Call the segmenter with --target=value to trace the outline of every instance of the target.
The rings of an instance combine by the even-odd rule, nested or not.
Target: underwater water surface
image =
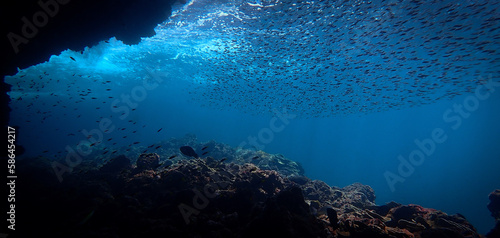
[[[27,148],[24,157],[63,158],[77,154],[86,161],[94,159],[96,151],[147,145],[194,133],[200,141],[214,140],[235,146],[281,154],[303,166],[308,177],[322,180],[333,186],[345,186],[358,181],[375,189],[378,205],[392,201],[417,204],[463,215],[484,234],[495,224],[486,207],[489,193],[500,186],[500,11],[499,1],[303,1],[213,1],[193,0],[179,7],[169,19],[155,28],[156,35],[130,47],[112,37],[80,52],[67,50],[51,57],[49,61],[24,69],[4,79],[11,85],[11,123],[21,126],[18,142]]]

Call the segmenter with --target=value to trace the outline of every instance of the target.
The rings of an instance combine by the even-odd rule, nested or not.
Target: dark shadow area
[[[138,44],[142,37],[149,37],[155,34],[154,27],[168,18],[171,13],[171,7],[176,0],[151,0],[147,1],[131,0],[20,0],[16,1],[2,1],[0,6],[1,30],[1,76],[17,74],[17,68],[22,69],[49,60],[50,56],[68,49],[81,52],[85,47],[95,45],[100,41],[108,39],[113,36],[127,44]],[[7,94],[11,87],[2,81],[0,86],[1,108],[2,113],[1,122],[5,127],[9,121],[9,98]]]

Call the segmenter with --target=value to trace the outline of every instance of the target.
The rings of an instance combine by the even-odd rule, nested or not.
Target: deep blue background
[[[259,101],[259,96],[267,96],[266,101],[284,96],[269,90],[263,95],[250,95],[232,94],[231,87],[254,80],[230,78],[234,66],[240,67],[237,60],[249,60],[246,55],[220,42],[238,38],[218,23],[232,20],[216,14],[213,25],[197,25],[197,16],[214,16],[210,10],[201,4],[192,15],[180,16],[179,22],[192,20],[194,27],[186,29],[173,27],[175,23],[158,30],[157,39],[146,39],[138,46],[129,47],[110,39],[110,43],[103,43],[81,54],[77,52],[65,52],[52,58],[50,62],[27,70],[8,80],[12,84],[20,83],[12,92],[12,123],[20,126],[18,142],[27,148],[26,156],[40,156],[51,159],[65,154],[56,154],[67,146],[74,146],[86,137],[78,131],[95,129],[102,118],[109,118],[118,129],[103,136],[103,147],[112,147],[111,142],[118,142],[117,146],[126,146],[136,141],[149,144],[190,133],[196,134],[200,141],[216,140],[235,147],[269,128],[273,117],[266,111],[257,116],[239,111],[240,107],[220,107],[232,99],[240,106]],[[463,94],[450,100],[446,97],[428,104],[410,107],[411,103],[391,108],[375,107],[367,114],[344,114],[326,111],[327,118],[307,118],[315,113],[300,115],[285,126],[284,131],[276,132],[263,150],[270,153],[279,153],[302,164],[308,177],[325,181],[330,185],[342,187],[357,182],[373,186],[379,204],[394,201],[405,204],[412,203],[453,213],[463,213],[483,234],[492,228],[494,221],[486,207],[489,193],[500,186],[500,88],[491,93],[491,97],[479,103],[479,107],[455,130],[443,118],[443,114],[455,104],[461,104],[468,95],[463,87],[474,85],[473,71],[485,79],[498,61],[498,54],[482,52],[469,40],[461,50],[443,44],[442,51],[455,50],[475,56],[480,65],[463,71],[435,71],[445,64],[468,65],[474,63],[458,59],[454,61],[436,56],[427,57],[442,59],[443,65],[427,71],[447,75],[439,80],[430,77],[426,80],[438,83],[442,91],[435,91],[438,97],[442,92]],[[413,141],[429,138],[435,128],[442,128],[448,137],[444,143],[436,145],[435,151],[403,182],[395,185],[396,190],[391,192],[384,176],[386,170],[397,174],[399,154],[406,158],[417,147]],[[169,74],[158,88],[147,92],[145,99],[137,103],[137,109],[124,120],[120,120],[109,104],[123,94],[130,94],[134,87],[140,86],[146,76],[146,66]],[[197,81],[209,81],[222,70],[227,70],[229,86],[220,87],[222,96],[233,96],[217,105],[211,105],[218,100],[204,100]],[[352,45],[348,42],[334,61],[354,65],[357,61],[343,59],[344,54],[359,54],[353,49],[372,50],[379,39],[368,45],[361,40]],[[261,82],[267,89],[289,79],[284,71]],[[387,90],[370,98],[382,104],[384,93],[398,101],[405,91]],[[364,71],[356,71],[352,69],[336,80],[349,82],[353,75],[365,79]],[[421,50],[419,37],[406,43],[404,52]],[[344,88],[337,88],[339,95],[330,106],[342,100],[349,101],[354,95],[341,94]],[[374,74],[380,73],[377,83],[393,83],[379,69],[372,69]],[[291,68],[299,75],[309,73],[307,64],[302,68],[297,65]],[[417,27],[415,31],[424,38],[433,33]],[[398,72],[411,84],[418,81],[404,72]],[[294,44],[306,38],[289,42],[300,53],[306,49]],[[419,65],[399,59],[398,63],[411,68]],[[254,33],[261,30],[251,28],[256,21],[245,26]],[[262,57],[259,67],[266,66],[268,58]],[[378,19],[373,26],[365,26],[366,31],[379,26]],[[381,47],[378,52],[393,51],[391,47]],[[350,104],[344,106],[353,112],[359,109]],[[302,90],[308,92],[309,82],[304,81]],[[219,45],[213,43],[211,37],[220,37]],[[396,16],[403,18],[405,13],[394,10]],[[89,96],[77,96],[89,90],[93,92]],[[259,45],[261,38],[255,38],[255,42],[245,43]],[[389,11],[381,9],[385,17],[390,18]],[[495,41],[486,45],[494,51]],[[366,77],[366,87],[374,79]],[[391,29],[390,33],[399,34],[399,29]],[[322,82],[323,78],[314,78],[310,81]],[[431,47],[441,47],[436,39],[436,45],[425,45]],[[262,56],[257,49],[252,56]],[[367,60],[363,67],[373,67]],[[323,95],[310,93],[321,100]],[[483,35],[481,40],[490,39],[489,35]],[[266,54],[276,49],[270,46]],[[416,83],[423,90],[427,86]],[[207,4],[218,11],[218,6]],[[457,76],[454,80],[446,81],[453,76]],[[191,38],[199,33],[200,38]],[[305,62],[315,65],[313,60]],[[267,24],[265,19],[258,23]],[[417,55],[408,53],[409,58]],[[301,98],[294,94],[292,99]],[[212,68],[219,65],[221,70]],[[234,51],[232,55],[224,51]],[[461,12],[467,9],[458,7]],[[161,133],[155,132],[162,127]],[[353,29],[341,29],[346,32]],[[490,57],[483,60],[478,57]],[[210,92],[216,96],[219,92]]]

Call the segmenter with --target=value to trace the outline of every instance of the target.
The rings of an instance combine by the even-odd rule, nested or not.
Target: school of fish
[[[472,90],[480,83],[479,77],[491,76],[498,80],[500,61],[500,20],[499,3],[495,1],[309,1],[298,3],[291,1],[263,1],[256,3],[241,1],[229,1],[225,3],[210,3],[202,1],[192,1],[181,13],[172,16],[168,22],[158,28],[163,31],[151,40],[160,46],[175,43],[179,45],[177,54],[181,61],[191,60],[196,74],[192,76],[194,81],[204,83],[193,92],[209,105],[216,107],[230,106],[253,112],[269,111],[274,108],[284,108],[313,117],[376,111],[431,103],[436,100],[453,97]],[[213,44],[206,46],[199,42],[209,42]],[[193,41],[198,42],[196,48],[191,45]]]
[[[454,97],[474,90],[488,76],[499,82],[500,51],[500,3],[496,1],[420,1],[410,0],[374,1],[345,0],[341,1],[284,1],[269,0],[256,3],[241,1],[232,1],[221,6],[199,4],[185,9],[185,14],[172,17],[171,21],[163,26],[167,35],[182,32],[185,39],[190,41],[212,39],[215,45],[210,47],[200,47],[200,51],[213,53],[199,54],[206,57],[201,68],[197,68],[197,76],[203,84],[196,90],[199,100],[218,108],[229,106],[252,113],[268,112],[275,108],[284,108],[306,117],[327,117],[344,114],[365,113],[416,106]]]
[[[33,123],[33,129],[48,120],[73,120],[75,125],[65,131],[69,138],[82,130],[78,125],[80,118],[98,122],[103,118],[119,117],[136,109],[114,114],[119,108],[115,101],[120,98],[121,88],[144,81],[148,71],[160,72],[183,84],[189,99],[208,107],[223,109],[229,107],[251,114],[267,114],[278,108],[285,108],[301,117],[329,117],[401,109],[450,99],[471,92],[486,79],[500,81],[500,1],[471,0],[439,1],[398,0],[378,1],[343,0],[339,1],[318,0],[314,1],[267,0],[259,1],[225,0],[217,1],[193,0],[182,6],[165,22],[157,26],[155,37],[144,38],[139,45],[127,46],[112,38],[82,52],[64,52],[45,63],[21,70],[18,74],[6,77],[6,81],[13,86],[10,93],[13,119]],[[151,128],[137,120],[127,119],[119,122],[110,143],[147,129],[154,133],[163,133],[159,127]],[[129,147],[140,142],[128,140]]]

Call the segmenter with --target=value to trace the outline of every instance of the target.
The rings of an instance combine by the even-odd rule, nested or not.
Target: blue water
[[[485,88],[485,84],[496,85],[500,80],[499,27],[499,2],[445,1],[434,3],[419,3],[415,1],[347,1],[333,5],[323,1],[295,4],[285,1],[264,1],[248,3],[239,1],[221,1],[216,4],[205,1],[191,1],[155,29],[158,34],[134,46],[128,46],[113,38],[80,52],[65,51],[46,62],[23,70],[5,80],[13,86],[11,124],[21,126],[18,142],[27,148],[26,156],[40,156],[47,159],[64,158],[68,153],[67,148],[88,148],[95,140],[103,148],[117,148],[138,141],[145,145],[192,133],[201,141],[215,140],[235,147],[240,146],[281,154],[302,164],[308,177],[325,181],[330,185],[342,187],[357,182],[372,186],[376,192],[378,205],[393,201],[405,204],[412,203],[466,216],[484,234],[495,224],[486,207],[489,192],[500,187],[500,87]],[[428,141],[435,136],[433,150],[427,154],[414,141]],[[400,156],[414,164],[399,171]],[[453,105],[464,105],[462,114]]]

